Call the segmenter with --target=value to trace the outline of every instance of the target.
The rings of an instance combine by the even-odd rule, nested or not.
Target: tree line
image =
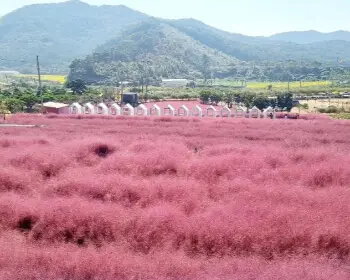
[[[45,103],[51,101],[69,104],[76,102],[84,103],[89,102],[97,103],[102,102],[111,102],[116,101],[117,95],[114,88],[108,87],[93,87],[87,86],[83,80],[75,80],[66,83],[64,87],[50,86],[44,86],[40,91],[35,87],[22,82],[16,83],[12,83],[8,88],[0,90],[0,113],[12,112],[10,113],[23,112],[31,113],[39,111],[41,102]],[[176,92],[166,91],[162,93],[146,90],[141,87],[133,87],[126,90],[139,93],[139,98],[140,102],[165,100],[170,98],[183,100],[199,98],[202,103],[216,105],[220,103],[224,103],[230,108],[235,104],[241,104],[248,108],[255,106],[262,110],[270,106],[287,110],[293,109],[293,93],[287,92],[268,94],[230,90],[212,89],[195,89],[191,88],[181,89]]]
[[[114,95],[112,91],[105,89],[96,89],[86,86],[85,82],[81,80],[76,80],[74,81],[68,82],[63,86],[45,86],[39,91],[37,87],[24,82],[12,82],[9,86],[4,89],[0,89],[0,103],[1,113],[12,112],[10,113],[25,112],[30,113],[39,111],[39,106],[43,101],[43,103],[51,101],[64,103],[66,104],[70,104],[74,102],[80,102],[84,103],[89,101],[96,102],[105,99],[113,99]]]
[[[224,103],[228,108],[232,108],[234,104],[242,104],[247,108],[251,108],[255,106],[261,110],[265,109],[269,107],[278,108],[282,110],[290,111],[294,107],[295,103],[293,99],[293,93],[289,92],[285,92],[277,93],[273,96],[264,95],[251,92],[233,92],[235,91],[224,92],[216,90],[204,90],[200,92],[199,97],[200,101],[204,104],[217,105],[220,103]]]

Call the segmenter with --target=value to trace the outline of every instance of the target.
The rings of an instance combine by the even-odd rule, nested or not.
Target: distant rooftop
[[[189,80],[185,79],[162,79],[162,82],[181,82],[179,81],[185,82],[186,80],[186,82]]]
[[[136,93],[136,95],[139,93],[131,92],[124,92],[123,95],[135,95]]]
[[[1,74],[4,75],[8,74],[17,75],[21,73],[17,71],[13,71],[9,70],[8,71],[4,70],[2,71],[0,71],[0,76]]]
[[[49,108],[55,108],[57,109],[62,108],[70,106],[68,105],[63,103],[51,102],[47,102],[42,104],[44,105],[42,106]]]

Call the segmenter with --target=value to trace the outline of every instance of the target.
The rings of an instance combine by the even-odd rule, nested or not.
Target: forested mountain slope
[[[220,72],[220,69],[226,69],[238,62],[238,60],[230,56],[208,47],[190,37],[163,21],[155,19],[151,19],[147,21],[124,30],[119,36],[98,47],[94,53],[88,56],[83,60],[76,60],[72,63],[71,68],[70,78],[75,79],[80,78],[91,82],[95,81],[116,80],[123,78],[135,78],[148,70],[147,76],[154,77],[189,77],[205,75],[209,67],[214,71]]]
[[[0,61],[0,68],[14,68],[22,71],[26,70],[30,72],[35,71],[35,59],[36,55],[40,55],[43,71],[48,72],[55,72],[62,73],[67,72],[70,62],[77,57],[83,57],[90,53],[100,44],[116,36],[123,27],[140,22],[148,17],[148,16],[123,6],[94,6],[75,0],[61,3],[39,4],[26,6],[11,13],[5,16],[1,19],[0,30],[0,58],[5,58],[8,60]]]
[[[71,65],[70,79],[83,79],[91,83],[114,83],[123,79],[139,81],[144,76],[152,79],[167,78],[190,78],[231,77],[239,79],[264,80],[271,80],[330,79],[331,68],[339,68],[342,72],[347,63],[347,58],[350,54],[350,42],[344,41],[329,41],[314,43],[306,45],[276,41],[261,37],[251,37],[238,34],[233,34],[219,30],[192,19],[174,20],[152,19],[130,27],[123,30],[120,35],[97,48],[94,53],[83,59],[77,59]]]
[[[239,34],[235,34],[216,29],[201,22],[191,19],[185,19],[181,20],[171,21],[171,25],[195,39],[208,46],[216,49],[241,60],[252,61],[270,61],[293,60],[300,60],[312,62],[317,61],[317,62],[333,64],[341,60],[346,62],[350,54],[350,37],[349,41],[336,39],[336,36],[324,37],[330,39],[329,41],[323,40],[313,42],[309,44],[299,44],[291,42],[278,41],[263,37],[252,37]]]

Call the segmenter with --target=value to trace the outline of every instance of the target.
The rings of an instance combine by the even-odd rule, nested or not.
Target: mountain
[[[138,23],[148,18],[148,16],[139,12],[130,9],[124,6],[93,6],[77,0],[67,2],[47,4],[38,4],[26,6],[15,11],[5,16],[1,19],[0,30],[0,58],[6,58],[6,60],[0,60],[0,68],[14,68],[22,71],[35,72],[35,56],[40,54],[41,66],[44,72],[53,72],[62,73],[66,72],[71,61],[77,57],[83,57],[92,52],[100,43],[116,37],[121,29],[132,24]]]
[[[206,67],[210,64],[215,71],[228,68],[239,61],[233,57],[204,45],[170,25],[165,21],[153,18],[145,22],[130,27],[126,29],[117,37],[98,47],[93,54],[88,56],[83,60],[74,60],[71,66],[70,79],[83,79],[90,83],[97,82],[111,82],[126,77],[142,78],[137,76],[146,71],[151,72],[147,75],[155,78],[160,77],[179,78],[199,76],[206,71]]]
[[[348,32],[342,31],[326,34],[315,32],[301,32],[278,34],[269,38],[261,37],[252,37],[220,30],[193,19],[170,20],[154,18],[124,6],[93,6],[77,0],[72,0],[64,3],[28,5],[3,17],[0,26],[0,69],[9,69],[32,73],[36,71],[36,55],[40,55],[40,64],[43,73],[67,73],[71,64],[71,77],[82,77],[96,82],[116,79],[116,75],[123,76],[131,76],[140,75],[140,61],[146,58],[152,61],[152,67],[146,67],[149,71],[153,71],[153,76],[174,77],[195,77],[212,74],[218,77],[228,77],[233,76],[282,79],[307,75],[310,71],[318,77],[324,76],[325,71],[318,68],[350,66],[350,42]]]
[[[192,19],[176,20],[162,20],[153,18],[147,21],[126,28],[114,39],[100,46],[90,55],[83,59],[74,60],[70,67],[69,80],[82,79],[90,83],[106,83],[113,84],[124,79],[139,81],[147,77],[155,80],[161,78],[190,78],[215,77],[220,78],[233,77],[239,79],[264,80],[274,80],[325,79],[329,78],[332,65],[341,68],[345,65],[349,65],[346,59],[350,54],[350,42],[342,41],[328,41],[304,45],[287,42],[274,41],[267,38],[251,37],[238,34],[233,34],[219,30]],[[147,61],[151,65],[146,65]]]
[[[303,61],[316,61],[324,63],[336,63],[340,60],[346,61],[350,54],[350,36],[348,40],[335,39],[337,38],[329,36],[329,41],[322,40],[306,44],[299,44],[294,42],[262,37],[252,37],[223,31],[207,25],[199,21],[191,19],[185,19],[181,20],[171,21],[171,25],[188,35],[209,47],[215,49],[244,61],[286,61],[290,60]],[[343,38],[346,38],[346,35],[342,34]]]
[[[329,33],[323,33],[316,31],[310,30],[312,31],[298,31],[281,33],[270,36],[269,38],[273,40],[279,41],[292,42],[300,44],[307,44],[326,41],[350,41],[350,32],[346,31],[337,31]]]

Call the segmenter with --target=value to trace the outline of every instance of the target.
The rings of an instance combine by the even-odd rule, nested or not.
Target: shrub
[[[329,114],[336,113],[340,113],[341,109],[340,109],[335,106],[330,106],[326,108],[319,108],[318,111],[320,113],[325,113]]]

